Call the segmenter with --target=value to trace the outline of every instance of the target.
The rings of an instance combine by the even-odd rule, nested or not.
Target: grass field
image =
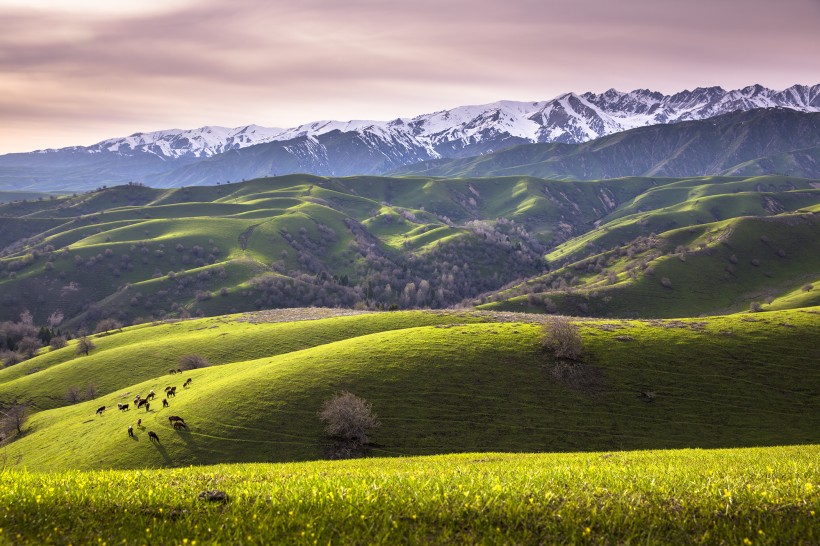
[[[162,470],[29,473],[12,470],[0,471],[0,544],[389,544],[405,543],[470,544],[767,544],[813,545],[820,542],[820,446],[811,445],[746,449],[616,452],[573,454],[521,454],[475,453],[443,456],[304,463],[228,465]],[[230,496],[226,504],[198,500],[199,492],[221,490]]]
[[[77,356],[71,346],[0,372],[0,401],[27,401],[34,405],[27,432],[4,448],[14,466],[35,470],[135,468],[240,462],[311,460],[326,457],[330,447],[317,414],[323,401],[346,389],[371,401],[383,425],[372,436],[374,455],[417,455],[474,451],[568,451],[700,447],[709,448],[820,442],[820,383],[817,308],[698,319],[654,320],[577,320],[585,347],[583,363],[566,366],[540,347],[540,316],[409,312],[380,313],[297,322],[238,322],[239,316],[140,326],[94,339],[99,346],[90,356]],[[118,412],[115,407],[151,390],[161,394],[168,384],[180,387],[167,409],[155,401],[150,410]],[[166,373],[182,353],[201,353],[215,365],[178,376]],[[99,394],[93,399],[70,406],[64,394],[71,386],[81,387],[95,381]],[[173,431],[166,417],[183,415],[190,430]],[[161,434],[162,450],[154,449],[146,439],[149,429]],[[136,438],[126,436],[128,425],[135,426]],[[180,386],[187,377],[194,381],[189,389]],[[103,416],[95,416],[96,408],[107,406]]]

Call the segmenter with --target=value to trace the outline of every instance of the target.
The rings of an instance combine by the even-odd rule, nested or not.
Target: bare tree
[[[22,428],[28,418],[28,406],[21,403],[15,403],[6,410],[0,410],[0,414],[2,417],[2,421],[0,421],[0,429],[4,434],[6,436],[10,433],[16,432],[18,434],[22,433]]]
[[[556,358],[572,360],[579,360],[583,353],[583,341],[581,337],[577,326],[570,321],[567,317],[561,316],[554,316],[549,318],[542,328],[542,335],[541,342],[543,347],[553,352]]]
[[[82,401],[82,395],[77,387],[70,387],[66,393],[66,400],[71,404],[75,404]]]
[[[83,336],[78,340],[77,349],[77,354],[83,354],[88,355],[90,351],[95,350],[96,346],[92,341],[85,336]]]
[[[68,344],[64,336],[56,336],[51,339],[50,344],[49,344],[52,350],[56,350],[64,347]]]
[[[345,391],[335,395],[324,403],[319,414],[321,420],[326,423],[325,432],[333,439],[343,441],[351,447],[358,449],[369,443],[368,434],[380,426],[380,422],[372,411],[372,403],[349,392]]]
[[[122,330],[123,324],[115,319],[107,318],[99,321],[95,329],[94,333],[101,333],[113,330]]]

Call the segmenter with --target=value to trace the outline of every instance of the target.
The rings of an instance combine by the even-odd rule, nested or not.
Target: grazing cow
[[[183,387],[186,388],[192,383],[192,378],[189,378],[184,382]]]
[[[146,412],[148,412],[150,407],[150,403],[146,403],[145,406]]]
[[[152,442],[155,441],[159,443],[160,441],[158,435],[153,431],[149,431],[148,434],[149,438]]]
[[[128,427],[128,436],[130,437],[134,437],[133,428],[130,424]]]
[[[167,398],[163,398],[162,403],[163,404],[163,408],[168,407],[169,407],[169,404]]]
[[[153,390],[150,390],[149,394],[146,396],[146,400],[151,400],[155,398],[155,394]]]
[[[106,406],[101,406],[96,410],[96,414],[101,416],[106,408],[104,407]]]
[[[169,372],[169,374],[176,374],[177,372],[178,371],[174,369],[170,369]]]
[[[141,419],[138,419],[137,424],[138,427],[141,427]]]
[[[175,397],[176,391],[176,386],[172,386],[167,392],[166,395],[169,397],[173,396],[174,397]]]
[[[187,425],[183,422],[178,421],[173,423],[173,427],[175,430],[186,429],[187,431]]]
[[[169,416],[169,423],[173,425],[176,422],[180,422],[184,424],[184,419],[179,416],[174,416]]]
[[[140,408],[148,404],[148,400],[146,399],[140,399],[137,403],[137,408]]]
[[[129,406],[131,406],[127,403],[124,404],[118,403],[118,408],[120,411],[124,411],[129,410]]]
[[[182,370],[178,368],[177,371],[178,374],[181,374],[182,372]]]
[[[169,386],[167,386],[164,388],[164,392],[166,392],[166,393],[173,387]]]
[[[138,395],[136,395],[133,401],[133,402],[135,405],[139,403],[141,399],[141,397],[138,393]]]

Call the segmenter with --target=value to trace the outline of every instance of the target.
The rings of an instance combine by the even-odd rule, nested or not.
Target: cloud
[[[658,0],[556,2],[552,0],[345,0],[265,1],[261,0],[148,2],[114,4],[111,9],[99,10],[99,0],[72,3],[72,9],[58,11],[58,1],[38,0],[36,10],[0,0],[0,93],[1,152],[88,141],[130,132],[176,126],[255,123],[285,126],[327,117],[384,119],[469,103],[503,99],[547,99],[561,92],[646,87],[668,92],[700,85],[740,86],[755,83],[784,87],[793,83],[816,83],[817,63],[809,51],[820,19],[817,0],[790,0],[774,3],[762,0],[694,0],[686,3]],[[35,145],[29,138],[33,126],[48,128]],[[82,119],[84,127],[62,138],[56,136]]]

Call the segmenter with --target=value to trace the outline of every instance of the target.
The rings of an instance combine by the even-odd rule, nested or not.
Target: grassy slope
[[[648,269],[636,268],[641,272],[636,279],[627,279],[626,270],[644,260],[645,254],[639,254],[631,259],[617,253],[603,253],[607,263],[606,270],[618,273],[617,282],[610,286],[602,274],[590,273],[574,264],[552,273],[553,278],[576,276],[579,281],[571,292],[559,291],[543,293],[557,306],[557,312],[597,316],[652,317],[696,316],[702,314],[735,312],[749,309],[751,302],[763,302],[767,298],[783,297],[775,308],[799,307],[812,302],[811,294],[785,299],[788,295],[815,279],[820,267],[820,217],[809,212],[765,217],[745,217],[669,231],[660,235],[655,251],[661,255],[647,261]],[[484,309],[544,312],[544,307],[510,291],[500,294],[501,301],[479,306]],[[683,260],[676,251],[680,246],[687,249]],[[661,285],[664,277],[671,282],[671,288]],[[596,261],[593,256],[584,261]]]
[[[351,285],[366,286],[362,271],[378,269],[363,265],[366,249],[373,243],[377,254],[426,260],[441,243],[451,242],[476,250],[484,245],[468,222],[512,219],[546,247],[570,239],[547,255],[548,262],[570,262],[628,242],[636,237],[743,215],[763,215],[816,208],[820,195],[814,181],[778,176],[753,177],[653,178],[639,177],[597,181],[558,181],[516,176],[495,178],[453,179],[360,177],[334,178],[294,175],[215,187],[158,190],[138,187],[122,187],[41,202],[18,203],[0,207],[0,245],[33,236],[30,247],[21,246],[0,262],[16,273],[0,275],[0,290],[5,294],[0,318],[15,319],[24,308],[32,310],[39,321],[56,309],[64,311],[71,327],[95,325],[101,313],[129,321],[199,312],[213,315],[258,307],[250,280],[266,273],[274,263],[285,276],[306,268],[300,256],[308,243],[312,273],[317,267],[335,276],[349,275]],[[205,250],[199,258],[211,260],[228,274],[199,279],[203,266],[191,250],[198,246]],[[506,270],[504,259],[506,253],[493,258],[481,277],[486,279]],[[172,270],[198,278],[184,287],[166,276]],[[349,221],[361,222],[370,240],[357,242]],[[49,246],[57,251],[25,262],[32,247],[42,250]],[[335,234],[330,240],[324,239],[318,224],[330,227]],[[208,300],[197,297],[197,292],[223,293],[221,297]],[[400,286],[394,286],[393,300],[380,302],[386,306],[399,301]],[[668,317],[690,313],[684,309],[669,310]],[[83,311],[90,302],[96,303],[92,316]],[[570,305],[566,312],[581,312]],[[528,274],[543,271],[535,266]],[[505,277],[497,286],[513,280]]]
[[[495,544],[816,544],[819,540],[817,521],[820,504],[820,449],[816,446],[703,451],[699,450],[537,455],[475,454],[312,463],[261,465],[226,465],[168,470],[36,473],[0,472],[0,544],[92,543],[99,540],[125,544],[161,543],[166,544],[327,544],[402,543]],[[232,500],[225,506],[195,500],[200,490],[225,490]]]
[[[97,418],[93,410],[180,382],[161,376],[120,388],[96,400],[36,414],[30,420],[31,432],[8,446],[9,459],[32,469],[168,466],[222,462],[303,460],[321,457],[326,447],[317,415],[321,402],[343,388],[370,399],[384,426],[373,435],[375,454],[407,455],[480,450],[541,451],[743,446],[818,442],[820,376],[814,366],[820,357],[816,340],[818,309],[667,322],[591,321],[582,325],[589,368],[580,373],[591,381],[579,390],[556,378],[555,362],[540,349],[538,324],[490,323],[443,327],[428,326],[361,335],[299,351],[187,372],[194,384],[171,400],[171,408],[119,413],[114,409]],[[168,426],[167,415],[182,415],[191,426],[188,432],[175,432]],[[138,418],[144,420],[135,440],[128,440],[124,430]],[[147,441],[146,431],[159,432],[163,447],[155,450]],[[641,400],[640,391],[657,393],[652,403]]]
[[[153,326],[142,325],[126,328],[121,333],[90,336],[97,349],[87,356],[76,354],[76,343],[55,351],[45,350],[43,354],[17,365],[0,370],[0,403],[23,399],[39,410],[67,405],[66,394],[69,388],[76,387],[83,391],[90,384],[94,384],[101,394],[107,394],[147,379],[166,375],[169,369],[178,368],[180,356],[194,353],[204,357],[213,365],[245,361],[296,351],[345,339],[379,332],[428,325],[472,322],[479,319],[453,314],[435,314],[412,311],[384,314],[368,314],[292,322],[250,322],[266,316],[255,314],[182,321]],[[287,317],[288,311],[282,311],[283,317]],[[167,381],[177,380],[169,375]],[[322,316],[321,309],[314,314]]]

